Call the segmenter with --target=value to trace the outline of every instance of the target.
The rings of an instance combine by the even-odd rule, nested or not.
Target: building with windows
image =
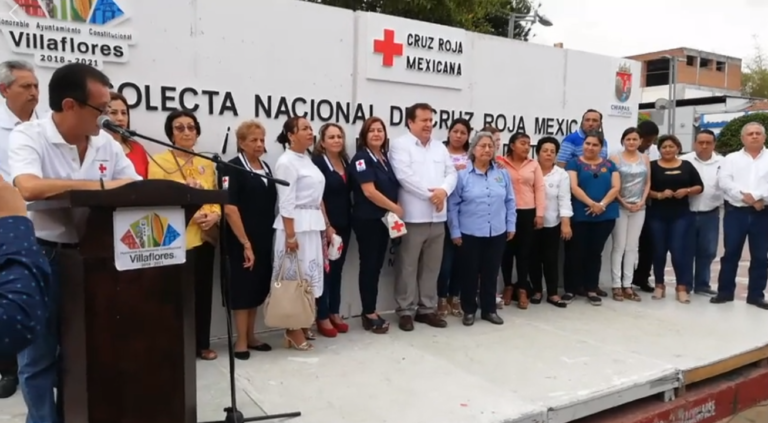
[[[677,100],[716,96],[740,96],[742,60],[738,58],[682,47],[673,49],[630,56],[626,58],[642,62],[642,71],[640,77],[642,92],[641,102],[653,102],[660,98],[669,98],[670,84],[674,85]],[[677,60],[677,72],[673,76],[670,72],[672,60]]]

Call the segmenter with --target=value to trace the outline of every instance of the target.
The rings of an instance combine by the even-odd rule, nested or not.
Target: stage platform
[[[706,297],[694,296],[692,305],[681,305],[672,298],[654,302],[645,294],[641,303],[607,301],[599,308],[580,301],[563,310],[542,303],[525,311],[509,307],[500,312],[506,323],[499,327],[480,321],[468,328],[461,325],[459,318],[449,317],[449,328],[435,329],[418,324],[415,331],[406,334],[393,326],[387,336],[363,332],[357,319],[351,320],[352,331],[335,339],[318,338],[312,353],[282,349],[280,333],[267,333],[262,338],[277,348],[271,353],[254,353],[249,361],[237,361],[240,409],[251,416],[300,410],[303,414],[295,423],[413,423],[431,421],[446,423],[565,423],[645,397],[659,394],[659,401],[673,399],[684,384],[698,381],[742,365],[768,358],[767,312],[739,302],[722,306],[709,305]],[[221,359],[211,362],[198,362],[199,421],[223,418],[220,410],[228,404],[226,345],[218,344]],[[0,423],[22,423],[25,410],[19,394],[9,400],[0,400]]]

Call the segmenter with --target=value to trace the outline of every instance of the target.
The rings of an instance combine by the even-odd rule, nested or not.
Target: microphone
[[[221,154],[226,154],[227,150],[230,132],[230,127],[227,127],[227,129],[225,137],[223,143]]]
[[[139,138],[158,145],[177,151],[181,152],[206,160],[215,164],[217,169],[222,169],[229,168],[255,175],[279,185],[286,186],[290,186],[290,182],[264,174],[257,173],[243,167],[232,164],[222,160],[216,153],[213,158],[175,145],[171,143],[158,140],[129,129],[123,128],[110,120],[108,116],[102,115],[97,119],[98,125],[103,130],[117,134],[127,139],[133,140]]]

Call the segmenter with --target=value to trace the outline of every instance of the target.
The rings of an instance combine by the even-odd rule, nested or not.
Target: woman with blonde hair
[[[265,143],[266,129],[254,119],[241,123],[236,132],[238,155],[228,162],[245,170],[238,170],[227,167],[222,179],[222,188],[228,191],[229,202],[223,209],[228,224],[225,232],[222,254],[229,264],[229,277],[225,298],[233,311],[237,340],[234,347],[234,357],[246,361],[250,356],[249,350],[270,351],[271,345],[258,341],[255,335],[255,322],[258,307],[264,303],[269,292],[272,272],[272,249],[277,192],[275,183],[260,176],[273,176],[268,162],[262,160],[262,155],[266,152]]]
[[[325,186],[323,196],[323,206],[329,223],[335,233],[341,237],[343,246],[340,256],[335,260],[329,261],[328,268],[324,274],[324,286],[323,295],[317,299],[317,330],[323,336],[332,338],[349,330],[348,324],[344,322],[340,314],[342,273],[351,233],[351,194],[346,171],[349,160],[345,146],[345,134],[342,127],[334,123],[328,123],[319,128],[319,139],[312,152],[312,160],[325,178]]]

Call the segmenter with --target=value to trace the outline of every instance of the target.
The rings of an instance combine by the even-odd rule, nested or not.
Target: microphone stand
[[[278,185],[289,186],[290,182],[264,174],[252,172],[245,168],[222,160],[217,154],[213,157],[209,157],[191,150],[180,147],[168,142],[161,141],[139,133],[135,131],[121,128],[120,135],[127,135],[126,138],[133,139],[138,138],[164,147],[200,158],[211,162],[215,164],[217,168],[217,173],[219,168],[223,169],[234,169],[238,171],[254,174],[268,181],[271,181]],[[112,131],[108,128],[103,128],[107,131]]]
[[[220,223],[220,234],[219,238],[220,256],[220,281],[222,285],[222,290],[227,292],[223,295],[226,312],[227,335],[231,405],[223,410],[225,414],[224,420],[218,421],[200,422],[203,423],[240,423],[264,421],[299,417],[303,414],[299,411],[279,414],[272,414],[247,418],[237,409],[235,366],[233,339],[233,329],[231,303],[230,274],[225,241],[226,233],[226,218],[221,218]],[[234,169],[258,176],[280,185],[289,186],[289,182],[266,175],[260,174],[222,160],[218,154],[208,157],[190,150],[179,147],[173,144],[154,139],[129,130],[123,130],[132,138],[138,138],[212,162],[216,165],[218,188],[222,187],[222,179],[227,169]],[[226,204],[221,204],[222,215]]]

